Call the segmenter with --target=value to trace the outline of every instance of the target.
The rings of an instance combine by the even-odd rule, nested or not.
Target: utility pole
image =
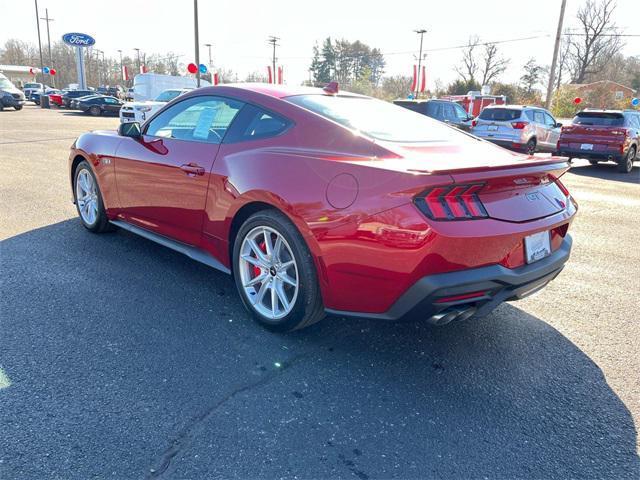
[[[210,77],[210,83],[213,84],[213,73],[211,69],[212,69],[212,55],[211,50],[212,44],[208,43],[209,44],[204,44],[208,49],[208,58],[209,56],[208,66]]]
[[[44,79],[44,73],[43,71],[44,65],[42,52],[41,41],[39,22],[38,4],[36,0],[35,1],[36,19],[38,35],[39,54],[40,58],[41,76],[42,84],[44,89],[45,80]],[[41,108],[44,108],[44,102],[40,102]]]
[[[423,41],[423,37],[427,30],[425,29],[418,29],[413,32],[420,34],[420,45],[418,61],[418,65],[416,77],[416,83],[415,98],[418,99],[419,97],[420,86],[421,64],[422,59]]]
[[[550,108],[553,90],[553,86],[555,79],[556,68],[557,64],[557,60],[560,43],[562,29],[565,10],[566,4],[566,0],[562,0],[562,1],[555,42],[553,55],[549,78],[549,80],[545,102],[545,106],[548,110]]]
[[[49,68],[53,68],[52,54],[51,50],[50,33],[49,23],[55,19],[53,19],[48,17],[48,8],[46,8],[45,11],[45,17],[40,19],[46,21],[47,29],[48,50],[49,62]],[[52,82],[54,89],[55,87],[55,76],[52,76]]]
[[[124,74],[123,63],[122,50],[120,49],[118,50],[120,61],[120,77],[124,87],[125,84]]]
[[[141,67],[140,60],[140,49],[138,48],[134,48],[134,52],[135,50],[137,53],[137,72],[140,73],[140,65]]]
[[[272,45],[273,49],[272,58],[272,79],[274,84],[277,83],[276,70],[276,60],[277,62],[276,53],[276,46],[280,45],[276,42],[281,38],[274,36],[270,36],[268,39],[268,43]]]
[[[101,75],[100,56],[101,50],[97,49],[95,49],[96,57],[96,62],[98,77],[98,87],[100,87],[102,83]]]
[[[197,68],[196,73],[196,79],[197,87],[200,88],[200,72],[199,67],[200,63],[199,54],[199,36],[198,13],[198,0],[194,0],[194,23],[195,45],[195,63]]]

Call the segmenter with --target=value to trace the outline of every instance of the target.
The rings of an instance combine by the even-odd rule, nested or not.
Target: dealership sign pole
[[[65,44],[76,47],[76,61],[79,89],[83,90],[87,88],[86,81],[86,77],[84,61],[84,57],[82,49],[95,45],[95,39],[87,34],[77,33],[67,33],[62,36],[62,39]]]

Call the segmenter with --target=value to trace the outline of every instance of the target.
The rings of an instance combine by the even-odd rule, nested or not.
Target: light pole
[[[100,57],[101,50],[97,49],[95,49],[96,57],[96,62],[98,82],[98,87],[100,87],[102,82],[101,76],[101,72]]]
[[[196,79],[197,87],[200,88],[200,72],[199,67],[200,63],[199,56],[199,37],[198,14],[198,0],[194,0],[194,24],[195,58],[195,63],[197,68],[196,71]]]
[[[40,32],[39,24],[39,20],[38,5],[37,0],[34,0],[35,2],[36,17],[38,37],[39,53],[40,59],[41,73],[41,77],[43,88],[44,90],[44,82],[45,84],[44,75],[44,70],[43,72],[44,66],[42,52]],[[44,102],[40,102],[41,108],[44,108]]]
[[[420,85],[421,63],[422,59],[423,39],[424,34],[428,31],[425,29],[418,29],[413,32],[420,34],[420,45],[418,61],[418,66],[416,80],[416,85],[415,98],[418,99],[419,97]]]
[[[46,21],[47,29],[48,50],[49,62],[49,68],[53,68],[52,54],[51,50],[50,33],[49,23],[55,19],[53,19],[49,18],[48,13],[48,8],[46,8],[45,11],[45,17],[40,19]],[[52,82],[54,88],[55,86],[55,76],[52,76]]]

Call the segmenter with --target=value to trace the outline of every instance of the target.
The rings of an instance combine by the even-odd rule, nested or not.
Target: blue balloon
[[[640,105],[640,99],[638,98],[633,98],[631,101],[631,105],[635,107],[638,107],[636,106]]]
[[[208,70],[206,65],[204,64],[200,64],[199,67],[199,72],[202,74],[206,74]]]
[[[45,74],[49,74],[49,69],[50,71],[49,67],[43,67],[43,73]]]

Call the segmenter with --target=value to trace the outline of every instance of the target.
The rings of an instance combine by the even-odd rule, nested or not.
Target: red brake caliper
[[[254,277],[256,277],[260,275],[261,273],[261,269],[257,266],[254,265],[253,268]],[[263,242],[262,241],[259,245],[260,249],[264,252],[266,253],[265,248],[265,243]]]

